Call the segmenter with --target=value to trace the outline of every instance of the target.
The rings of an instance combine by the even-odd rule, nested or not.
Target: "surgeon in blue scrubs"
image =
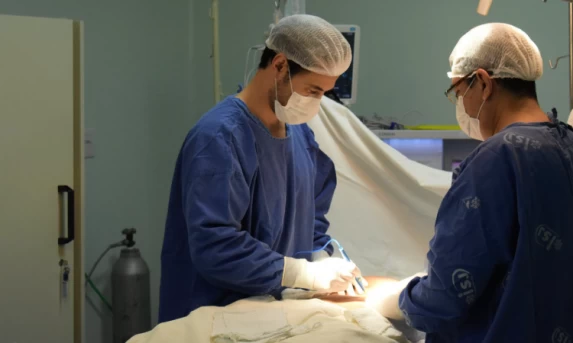
[[[456,106],[456,115],[461,129],[472,138],[484,141],[463,162],[453,175],[453,182],[440,207],[435,226],[435,235],[430,243],[427,272],[387,285],[368,295],[367,303],[389,318],[406,320],[409,325],[426,333],[426,342],[545,342],[558,343],[573,342],[573,128],[548,117],[538,104],[535,81],[542,76],[543,62],[538,48],[522,30],[508,24],[494,23],[479,26],[471,30],[459,40],[450,58],[452,84],[445,94]]]
[[[270,32],[258,71],[249,85],[240,93],[225,99],[204,115],[188,134],[178,157],[173,179],[161,259],[162,268],[161,279],[159,321],[163,322],[181,318],[201,306],[224,306],[245,297],[270,294],[279,297],[283,288],[299,288],[327,292],[338,292],[352,289],[353,280],[360,275],[358,268],[351,262],[331,257],[332,247],[328,247],[322,255],[313,259],[311,254],[294,256],[297,252],[317,250],[327,244],[330,239],[327,233],[329,223],[326,218],[336,185],[334,164],[320,149],[307,123],[316,115],[324,92],[332,89],[338,77],[348,69],[351,62],[351,48],[340,32],[321,18],[308,15],[296,15],[283,18]]]

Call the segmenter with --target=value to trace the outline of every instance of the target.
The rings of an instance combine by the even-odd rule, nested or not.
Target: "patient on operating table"
[[[333,303],[336,303],[347,308],[361,307],[368,306],[369,299],[374,299],[379,291],[392,285],[398,282],[396,280],[391,278],[378,276],[367,276],[362,278],[366,280],[365,293],[360,295],[350,295],[346,293],[321,293],[292,290],[288,290],[283,293],[283,299],[303,299],[314,298]]]

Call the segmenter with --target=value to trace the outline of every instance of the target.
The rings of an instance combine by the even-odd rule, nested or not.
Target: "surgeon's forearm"
[[[235,237],[225,237],[224,241],[220,237],[212,237],[212,242],[208,237],[204,237],[201,244],[193,245],[190,250],[192,261],[203,277],[213,285],[252,296],[272,294],[281,289],[281,283],[284,266],[284,256],[271,250],[268,246],[250,236],[236,231],[226,233]]]

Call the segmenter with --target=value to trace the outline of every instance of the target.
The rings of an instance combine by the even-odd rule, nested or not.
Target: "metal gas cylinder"
[[[115,263],[112,269],[112,297],[113,319],[113,343],[124,343],[132,337],[137,334],[143,333],[151,330],[150,282],[150,274],[148,266],[141,256],[139,249],[133,247],[134,243],[133,238],[136,229],[126,229],[121,232],[127,236],[125,240],[127,248],[122,249],[119,258]]]

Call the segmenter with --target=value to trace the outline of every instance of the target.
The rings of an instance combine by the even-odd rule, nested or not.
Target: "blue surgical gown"
[[[573,130],[562,123],[518,123],[511,125],[478,146],[454,173],[452,186],[440,206],[435,227],[435,235],[430,243],[428,276],[412,280],[400,296],[399,305],[411,327],[427,333],[427,342],[538,342],[569,343],[573,340]]]
[[[243,102],[235,97],[228,97],[203,116],[187,135],[177,160],[171,190],[161,261],[161,273],[159,323],[186,316],[200,306],[224,306],[245,297],[269,294],[280,296],[285,255],[291,257],[297,252],[314,250],[326,244],[331,239],[326,233],[329,224],[325,217],[331,203],[336,184],[335,170],[332,161],[320,150],[312,132],[306,124],[287,127],[287,137],[283,139],[273,137],[265,126],[251,113]],[[333,253],[330,245],[327,252]],[[297,256],[307,258],[311,255]]]

